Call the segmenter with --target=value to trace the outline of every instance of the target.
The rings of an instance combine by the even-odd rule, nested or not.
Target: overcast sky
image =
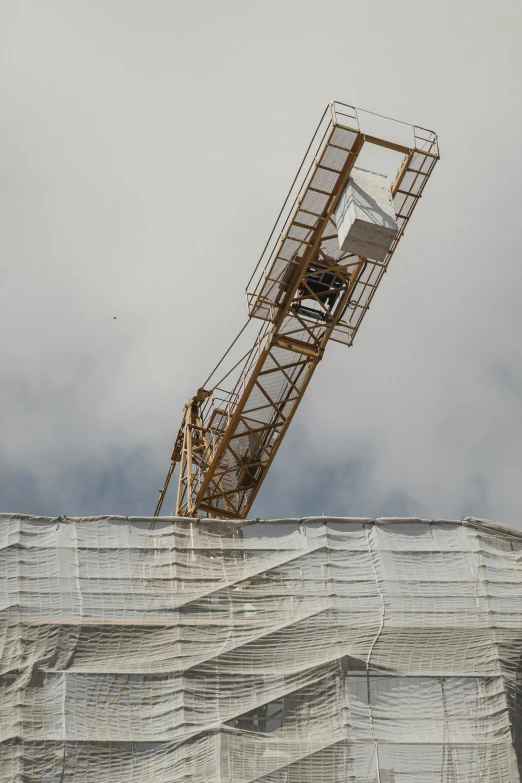
[[[393,1],[291,0],[181,2],[170,0],[2,0],[0,24],[2,119],[0,131],[1,185],[0,510],[40,514],[152,514],[186,398],[193,394],[245,320],[244,288],[325,105],[333,98],[437,130],[442,156],[353,347],[330,345],[253,509],[252,516],[359,515],[483,516],[522,526],[522,278],[520,198],[522,105],[520,95],[522,6],[518,0]],[[174,509],[172,494],[164,513]]]

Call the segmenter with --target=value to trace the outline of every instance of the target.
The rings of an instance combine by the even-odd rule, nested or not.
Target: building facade
[[[163,518],[45,518],[0,514],[0,783],[300,783],[520,783],[522,751],[522,532],[475,519],[456,521],[320,518],[226,522]]]

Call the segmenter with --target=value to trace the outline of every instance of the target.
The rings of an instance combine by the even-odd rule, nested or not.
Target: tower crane
[[[248,322],[213,372],[185,406],[171,456],[170,466],[154,514],[158,517],[176,464],[180,464],[176,516],[240,519],[246,518],[329,340],[351,346],[440,154],[435,132],[401,122],[409,140],[400,143],[387,136],[370,135],[361,128],[361,110],[339,102],[331,102],[325,110],[247,288]],[[391,183],[380,174],[356,167],[362,152],[374,146],[398,153],[398,164]],[[244,338],[252,340],[245,354],[234,362],[234,353]],[[251,337],[252,324],[262,323]]]

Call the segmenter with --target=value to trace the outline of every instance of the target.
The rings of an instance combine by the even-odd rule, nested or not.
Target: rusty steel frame
[[[245,519],[254,501],[329,340],[351,345],[439,156],[437,136],[432,132],[414,126],[411,147],[361,132],[356,108],[336,102],[328,105],[256,269],[247,293],[249,317],[263,320],[254,345],[226,375],[236,374],[232,390],[223,392],[220,388],[201,389],[187,402],[172,453],[170,467],[154,513],[159,515],[176,463],[180,463],[176,516]],[[399,230],[383,263],[341,252],[332,215],[352,169],[365,145],[378,145],[404,155],[391,188]],[[326,273],[331,288],[316,292],[309,281],[311,267],[314,274]],[[289,205],[292,190],[297,190],[294,201]]]

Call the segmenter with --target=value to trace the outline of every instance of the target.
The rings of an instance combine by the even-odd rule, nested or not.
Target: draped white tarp
[[[348,783],[520,783],[517,753],[522,757],[522,532],[472,519],[459,521],[381,520],[326,518],[230,522],[159,518],[43,518],[0,514],[0,783],[84,783]]]

